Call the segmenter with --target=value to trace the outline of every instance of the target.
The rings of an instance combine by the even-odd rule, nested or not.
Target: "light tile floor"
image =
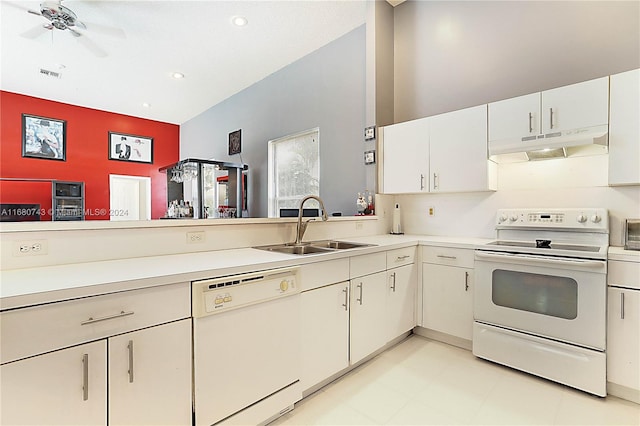
[[[296,404],[294,410],[278,419],[270,425],[514,425],[640,425],[640,405],[613,397],[601,398],[476,358],[468,351],[412,334],[409,338]]]

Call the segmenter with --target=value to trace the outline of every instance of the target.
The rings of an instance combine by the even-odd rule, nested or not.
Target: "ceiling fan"
[[[79,20],[76,14],[69,8],[63,5],[61,0],[55,1],[43,1],[40,5],[40,10],[36,11],[31,9],[25,9],[28,13],[44,17],[48,22],[42,25],[39,25],[21,34],[24,37],[33,39],[48,31],[60,30],[68,32],[97,57],[104,57],[108,54],[88,37],[83,31],[93,31],[97,30],[108,35],[124,38],[124,32],[120,29],[101,26],[94,24],[87,24]]]

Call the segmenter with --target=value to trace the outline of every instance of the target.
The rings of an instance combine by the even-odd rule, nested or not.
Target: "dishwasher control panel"
[[[223,277],[192,282],[192,292],[193,314],[196,318],[215,314],[246,306],[255,304],[274,299],[300,294],[298,268],[283,268],[277,269]]]

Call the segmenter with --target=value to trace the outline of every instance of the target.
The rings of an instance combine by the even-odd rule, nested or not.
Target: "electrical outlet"
[[[187,243],[189,244],[193,244],[204,243],[205,241],[205,232],[203,231],[195,231],[193,232],[187,232],[186,237],[187,235]]]
[[[23,256],[27,256],[44,255],[48,254],[48,247],[47,240],[25,240],[23,241],[15,241],[14,246],[13,255],[21,257]]]
[[[432,206],[428,208],[428,216],[432,217],[435,216],[435,207]]]

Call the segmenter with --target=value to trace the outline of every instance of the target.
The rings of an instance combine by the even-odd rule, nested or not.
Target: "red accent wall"
[[[160,122],[66,104],[8,92],[0,91],[0,178],[48,179],[85,182],[85,200],[86,220],[109,219],[109,174],[151,177],[152,205],[152,219],[164,216],[167,203],[166,174],[158,171],[160,167],[177,162],[179,158],[179,125]],[[66,161],[22,157],[22,113],[43,117],[66,120]],[[153,164],[108,160],[109,152],[108,135],[109,131],[153,138]],[[51,209],[51,184],[37,182],[17,182],[0,180],[0,203],[40,203],[43,210]],[[50,220],[50,215],[46,214],[41,220]]]

